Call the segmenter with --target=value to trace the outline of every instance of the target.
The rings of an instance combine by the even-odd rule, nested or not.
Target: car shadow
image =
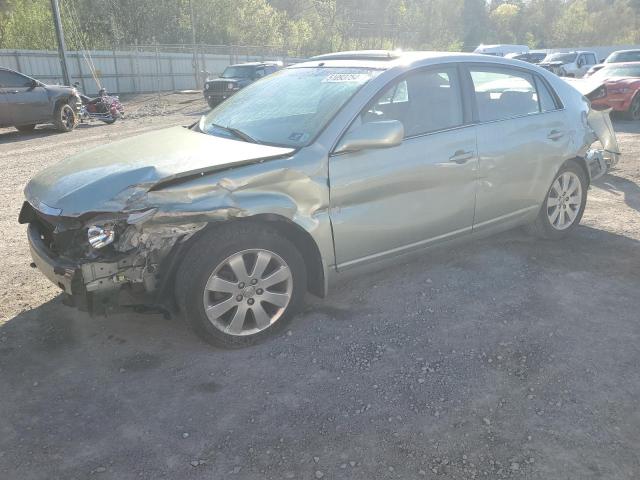
[[[593,185],[617,196],[623,195],[625,204],[636,211],[640,212],[640,186],[631,180],[610,173],[593,182]]]
[[[51,125],[40,125],[30,132],[21,132],[15,129],[2,129],[6,131],[0,131],[0,143],[21,142],[31,140],[35,138],[41,138],[62,133],[57,130]]]

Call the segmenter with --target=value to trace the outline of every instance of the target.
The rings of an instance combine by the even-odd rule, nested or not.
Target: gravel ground
[[[143,131],[194,121],[205,104],[196,95],[174,95],[155,104],[131,98],[129,108],[138,117],[109,126],[93,124],[63,135],[44,127],[29,135],[0,129],[0,163],[6,169],[1,184],[0,249],[3,253],[0,301],[0,479],[157,479],[162,478],[347,479],[634,479],[640,477],[640,158],[640,124],[616,122],[624,155],[619,167],[593,186],[582,225],[569,240],[557,243],[536,241],[517,231],[470,244],[425,254],[424,259],[341,284],[324,300],[309,298],[308,307],[285,334],[256,347],[237,351],[215,350],[200,342],[179,319],[166,320],[159,316],[127,315],[93,318],[61,305],[59,292],[30,267],[24,228],[16,223],[24,184],[36,171],[75,152]]]

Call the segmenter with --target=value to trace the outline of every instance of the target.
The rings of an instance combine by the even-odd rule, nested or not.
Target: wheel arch
[[[263,213],[251,216],[222,221],[212,221],[205,228],[189,239],[181,250],[180,256],[174,269],[178,268],[184,256],[195,242],[205,232],[215,229],[224,228],[234,222],[250,222],[256,224],[268,225],[294,244],[302,256],[307,270],[307,291],[319,297],[325,297],[327,293],[327,281],[328,273],[319,248],[312,235],[301,226],[286,217],[276,214]]]
[[[587,181],[587,187],[589,187],[591,182],[591,174],[588,167],[586,160],[584,157],[577,156],[566,160],[560,167],[561,168],[569,162],[572,161],[576,162],[581,167],[585,174]],[[560,170],[559,168],[558,171]]]

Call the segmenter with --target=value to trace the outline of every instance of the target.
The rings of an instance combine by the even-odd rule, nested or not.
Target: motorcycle
[[[79,93],[82,104],[79,116],[81,122],[94,120],[98,120],[108,124],[113,124],[119,118],[124,118],[124,108],[120,101],[118,96],[108,95],[105,89],[101,89],[97,97],[93,98],[87,96]],[[78,84],[76,81],[75,87],[78,88]]]

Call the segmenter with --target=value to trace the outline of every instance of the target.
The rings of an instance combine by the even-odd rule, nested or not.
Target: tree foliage
[[[192,42],[190,7],[194,9],[196,43],[212,45],[244,45],[269,46],[282,52],[297,55],[356,48],[387,48],[471,50],[480,43],[517,43],[542,48],[639,43],[640,0],[60,0],[63,22],[69,48],[105,49],[136,44],[186,44]],[[0,0],[0,48],[51,49],[55,47],[50,0]]]

